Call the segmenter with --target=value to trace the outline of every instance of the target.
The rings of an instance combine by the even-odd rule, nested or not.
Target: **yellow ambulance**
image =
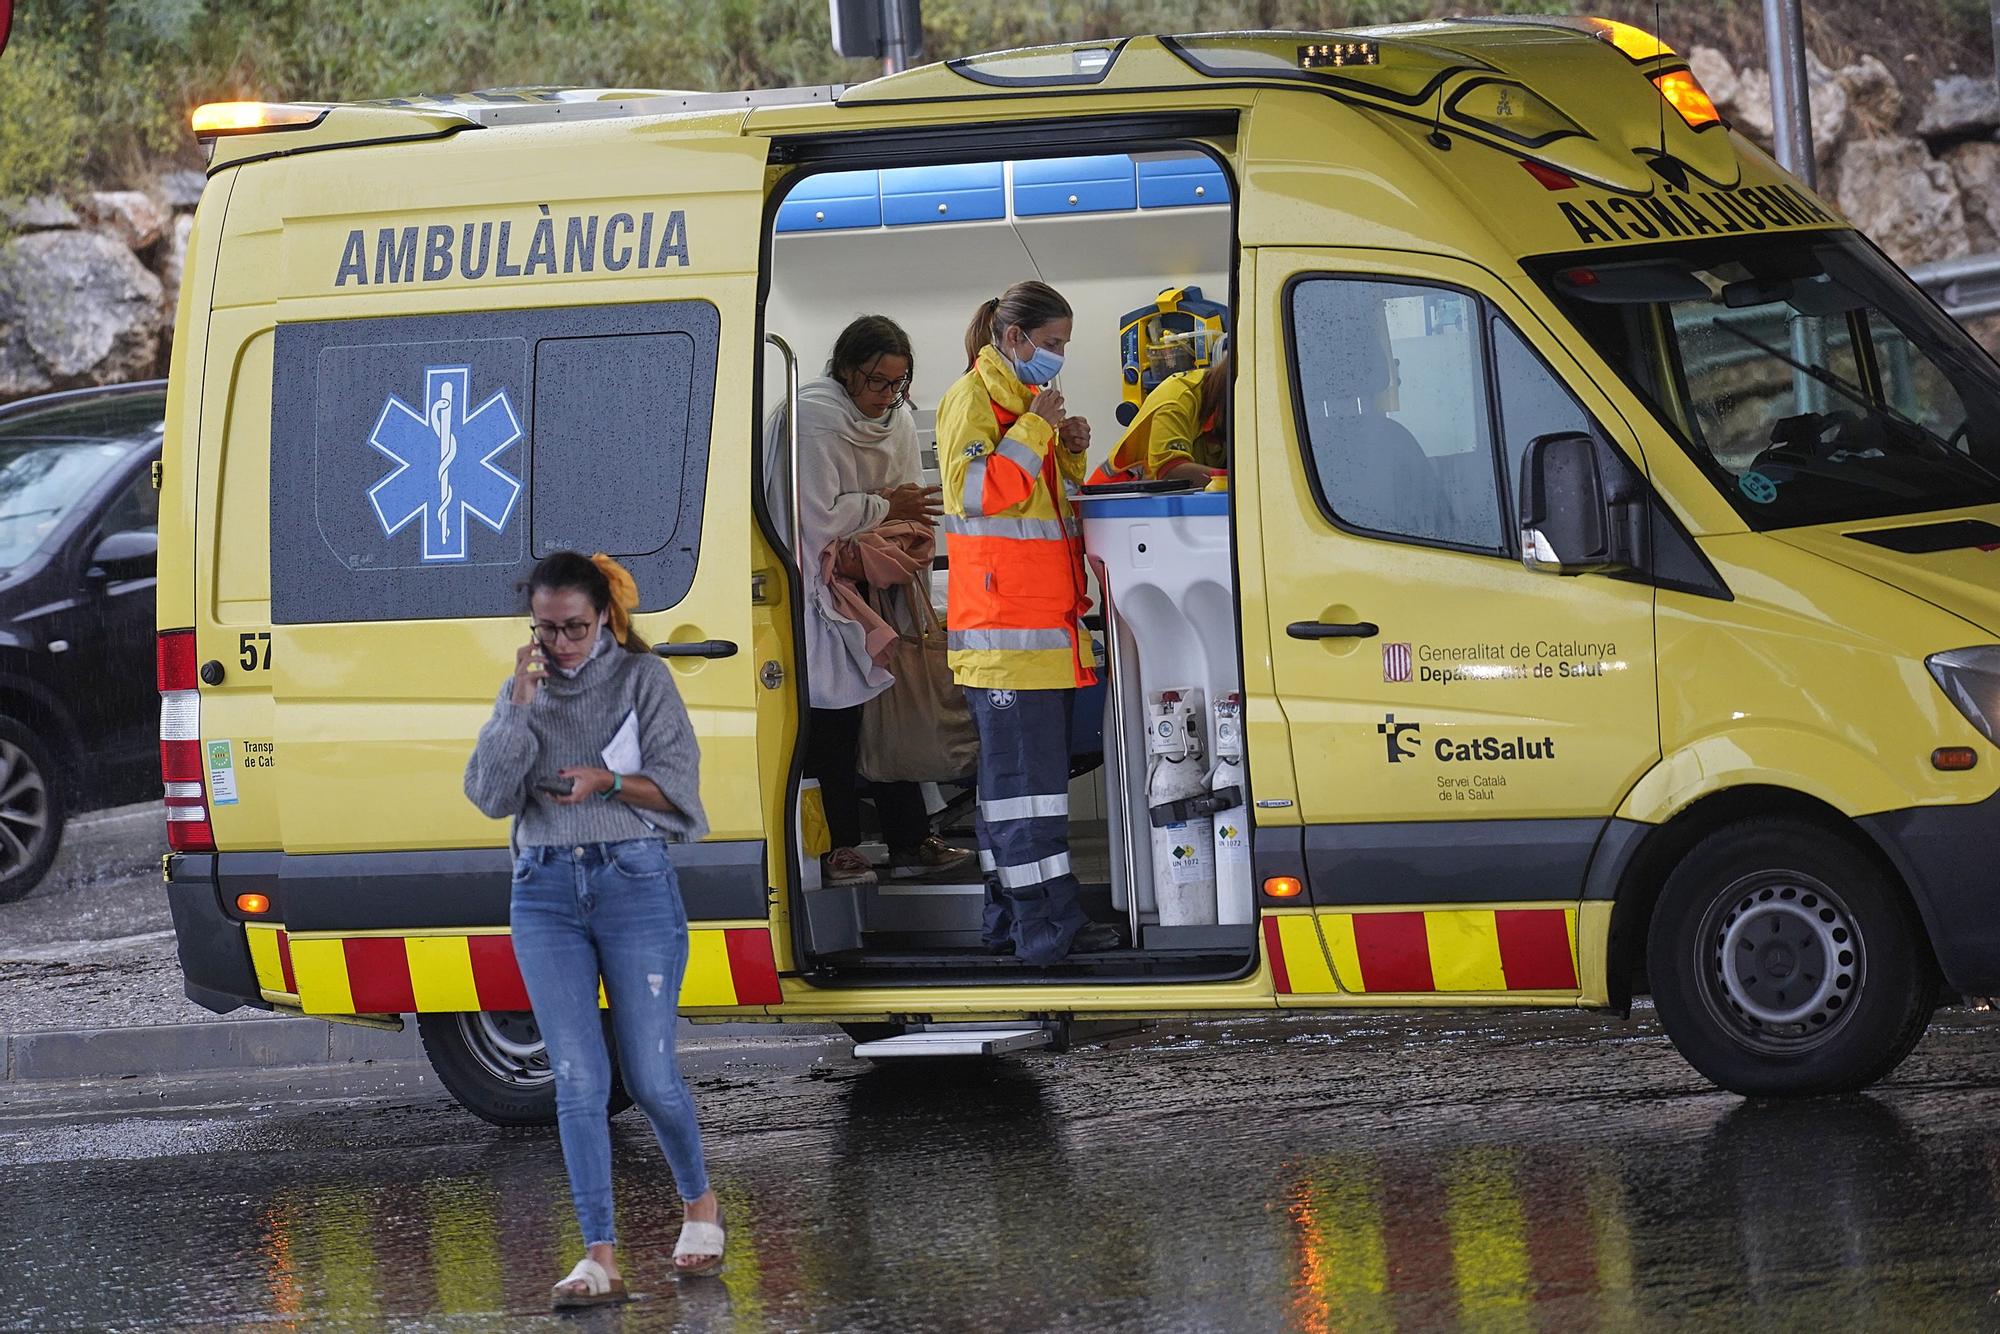
[[[690,1018],[838,1022],[883,1055],[1060,1044],[1075,1023],[1361,1007],[1623,1007],[1649,993],[1671,1039],[1705,1077],[1746,1094],[1856,1089],[1891,1071],[1943,1001],[2000,992],[2000,799],[2000,369],[1876,248],[1721,119],[1680,56],[1612,21],[1504,19],[1349,32],[1142,36],[957,59],[850,87],[731,94],[545,89],[335,105],[225,104],[196,114],[212,156],[178,310],[163,477],[158,624],[169,892],[191,998],[395,1026],[414,1015],[441,1078],[471,1110],[500,1121],[550,1117],[549,1075],[507,938],[508,833],[462,797],[464,760],[526,630],[520,582],[539,555],[565,547],[616,554],[644,591],[637,623],[671,671],[700,732],[709,838],[674,850],[695,929],[683,1006]],[[1108,453],[1131,368],[1120,326],[1163,294],[1198,287],[1233,340],[1227,489],[1136,485],[1078,499],[1110,665],[1075,739],[1074,852],[1092,915],[1122,927],[1127,947],[1038,970],[978,949],[979,883],[822,883],[802,764],[803,601],[782,498],[796,443],[765,431],[854,314],[892,315],[917,347],[913,412],[934,458],[936,398],[962,372],[961,331],[979,302],[1030,276],[1057,286],[1078,312],[1062,389]],[[1165,709],[1223,781],[1206,790],[1206,881],[1155,849],[1147,727]]]

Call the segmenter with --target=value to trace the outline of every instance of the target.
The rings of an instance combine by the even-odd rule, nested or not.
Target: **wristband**
[[[603,799],[610,800],[615,800],[622,791],[622,775],[614,771],[612,786],[602,794]]]

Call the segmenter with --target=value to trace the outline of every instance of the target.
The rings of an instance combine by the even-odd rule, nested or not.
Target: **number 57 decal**
[[[268,669],[270,665],[271,643],[271,633],[266,632],[242,632],[239,637],[239,656],[242,669],[246,671]]]

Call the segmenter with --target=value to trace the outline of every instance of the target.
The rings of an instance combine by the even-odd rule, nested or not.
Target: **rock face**
[[[181,213],[175,217],[172,229],[160,263],[160,278],[163,294],[163,316],[165,327],[171,329],[176,310],[194,218],[193,213]]]
[[[1969,243],[1967,221],[1957,181],[1950,165],[1931,157],[1921,139],[1891,137],[1855,140],[1844,146],[1839,154],[1835,203],[1853,224],[1867,232],[1905,266],[1967,253]]]
[[[27,231],[76,227],[81,223],[78,215],[68,204],[58,197],[45,195],[0,202],[0,222],[17,231]]]
[[[1970,142],[1957,146],[1945,155],[1960,191],[1968,228],[1969,249],[1975,253],[1989,253],[2000,249],[2000,142]]]
[[[84,212],[98,227],[115,235],[134,251],[146,249],[159,240],[170,217],[150,196],[138,191],[109,191],[87,194],[83,201]]]
[[[1918,133],[1925,138],[1948,139],[1985,135],[2000,127],[2000,86],[1992,79],[1977,79],[1963,75],[1954,75],[1934,81],[1932,96],[1918,127]]]
[[[176,211],[191,210],[198,206],[207,179],[202,172],[191,170],[169,171],[159,178],[158,187],[161,196],[168,207]]]
[[[159,360],[162,300],[161,283],[119,239],[95,232],[53,231],[20,236],[0,251],[0,397],[11,397],[78,385],[119,382],[152,374]]]

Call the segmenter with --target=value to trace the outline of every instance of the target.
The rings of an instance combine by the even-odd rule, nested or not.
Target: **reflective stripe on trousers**
[[[1069,741],[1074,689],[994,690],[967,687],[965,693],[980,739],[977,826],[987,884],[983,938],[990,951],[1011,951],[1031,964],[1051,964],[1065,956],[1075,933],[1089,921],[1079,902],[1079,887],[1071,868],[1068,832]]]

